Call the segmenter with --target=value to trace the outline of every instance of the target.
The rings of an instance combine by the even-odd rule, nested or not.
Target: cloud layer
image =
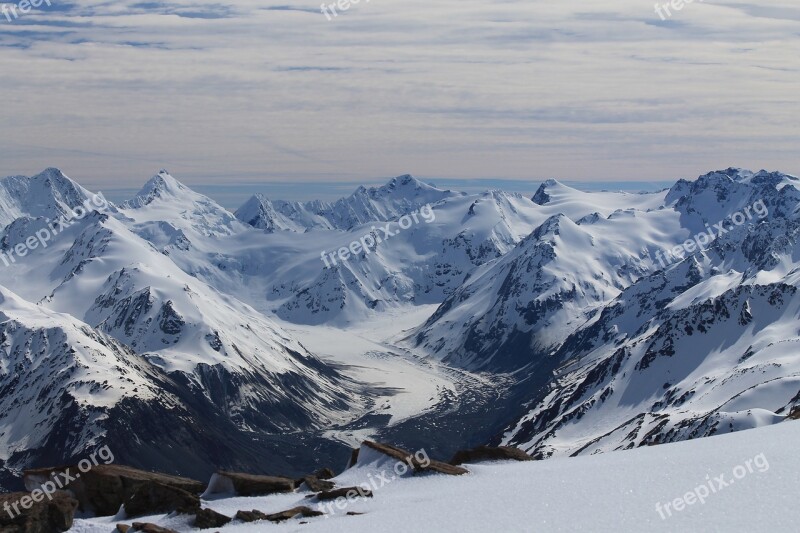
[[[53,1],[11,22],[0,16],[0,139],[4,147],[0,174],[32,173],[54,164],[90,185],[139,183],[163,165],[191,184],[267,180],[356,180],[409,172],[422,177],[535,179],[542,178],[622,180],[673,179],[728,165],[799,172],[800,104],[797,93],[800,70],[800,9],[795,0],[769,0],[761,4],[696,2],[661,21],[650,1],[520,0],[363,0],[329,22],[317,3],[241,0],[233,4],[200,0],[168,2]]]

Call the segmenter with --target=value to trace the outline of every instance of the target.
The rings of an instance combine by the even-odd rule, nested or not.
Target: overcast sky
[[[662,21],[650,0],[363,0],[329,21],[316,1],[263,0],[150,2],[54,0],[17,19],[0,16],[0,175],[32,174],[55,165],[89,188],[137,187],[163,166],[189,185],[259,182],[371,182],[407,172],[422,178],[625,181],[672,180],[730,166],[800,173],[800,6],[796,0],[694,2]]]

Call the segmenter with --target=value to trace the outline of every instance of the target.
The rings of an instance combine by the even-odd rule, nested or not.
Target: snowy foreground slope
[[[626,532],[659,531],[796,532],[798,524],[796,498],[800,485],[800,455],[796,452],[800,434],[800,422],[790,421],[775,426],[734,434],[592,456],[519,463],[487,463],[467,466],[471,474],[455,477],[436,475],[398,478],[375,490],[373,499],[358,499],[327,517],[295,519],[282,524],[234,522],[220,529],[230,533],[259,531],[349,533],[446,531],[483,533],[489,531],[527,532],[580,531]],[[230,516],[241,510],[259,510],[268,514],[304,504],[303,494],[255,498],[234,498],[204,502],[204,506]],[[379,474],[392,475],[395,462],[364,462],[335,478],[342,487],[369,481]],[[120,519],[98,518],[77,521],[72,530],[77,533],[108,533]],[[182,531],[193,531],[184,517],[153,516],[140,519]],[[348,517],[347,512],[365,513]]]

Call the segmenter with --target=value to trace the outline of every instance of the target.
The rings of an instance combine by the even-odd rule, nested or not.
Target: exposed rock
[[[345,514],[348,516],[360,516],[366,514],[364,513],[352,511],[350,511]]]
[[[294,492],[295,486],[295,481],[288,478],[219,471],[212,476],[204,496],[216,494],[235,494],[241,496],[263,496],[278,493]]]
[[[67,531],[72,527],[75,511],[78,506],[78,501],[65,492],[59,491],[52,494],[52,502],[42,494],[43,500],[39,502],[33,501],[30,493],[20,492],[0,495],[0,526],[0,533],[51,533]],[[20,510],[19,514],[12,518],[5,508],[5,503],[13,510]],[[24,503],[31,508],[26,509],[20,504]]]
[[[161,527],[151,523],[146,523],[134,522],[130,531],[146,533],[178,533],[177,531],[167,528]]]
[[[798,420],[800,420],[800,405],[798,405],[793,407],[793,408],[788,416],[789,419]]]
[[[327,480],[331,479],[335,477],[335,472],[331,469],[326,467],[318,470],[312,474],[317,478],[323,480]]]
[[[351,455],[347,466],[348,469],[356,465],[357,464],[360,452],[360,448],[356,448],[351,451]]]
[[[309,475],[297,481],[298,486],[304,484],[307,489],[311,491],[316,492],[324,491],[333,489],[335,487],[335,483],[327,480],[318,478],[319,477],[313,475]]]
[[[267,515],[267,520],[274,522],[281,522],[298,516],[306,518],[311,517],[322,516],[324,513],[317,511],[305,506],[300,506],[278,513]]]
[[[316,496],[317,499],[323,501],[336,499],[340,497],[344,497],[350,499],[360,496],[361,497],[366,497],[371,498],[373,495],[370,490],[360,487],[346,487],[333,490],[319,492]]]
[[[117,524],[116,529],[117,533],[127,533],[131,530],[131,526],[124,524]]]
[[[143,484],[154,481],[172,487],[178,488],[193,494],[201,493],[205,487],[201,482],[181,477],[143,471],[121,465],[99,465],[77,477],[78,470],[77,466],[25,470],[24,475],[25,487],[31,491],[57,476],[65,482],[64,486],[79,500],[79,510],[101,516],[116,515],[121,505]]]
[[[462,475],[469,472],[465,468],[434,460],[420,460],[412,453],[392,445],[377,443],[370,441],[364,441],[362,445],[413,467],[415,472],[426,472],[430,471],[450,475]]]
[[[222,527],[232,521],[233,519],[210,509],[202,509],[197,512],[194,526],[199,529],[206,529]]]
[[[296,517],[311,517],[322,516],[324,513],[317,511],[305,506],[300,506],[281,512],[268,515],[258,510],[248,511],[238,511],[235,518],[244,522],[252,522],[264,520],[275,522],[281,522]]]
[[[267,515],[257,510],[250,511],[238,511],[235,518],[244,522],[253,522],[267,519]]]
[[[473,449],[463,450],[458,451],[449,462],[452,465],[460,465],[466,463],[471,463],[471,464],[489,461],[501,461],[506,460],[529,461],[534,459],[521,449],[514,447],[493,447],[481,446]]]
[[[157,482],[146,482],[138,487],[124,503],[126,515],[130,517],[176,512],[187,514],[195,514],[200,508],[200,502],[199,497],[184,490]]]

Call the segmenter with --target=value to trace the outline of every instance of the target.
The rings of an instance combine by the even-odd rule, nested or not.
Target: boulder
[[[117,524],[116,527],[116,531],[119,533],[127,533],[131,530],[131,526],[124,524]]]
[[[318,470],[311,475],[321,480],[328,480],[334,478],[335,474],[332,469],[326,467]]]
[[[514,447],[492,447],[483,446],[472,449],[457,451],[449,463],[452,465],[460,465],[466,463],[472,464],[489,461],[506,461],[510,460],[521,461],[530,461],[534,459],[521,449]]]
[[[202,509],[197,512],[194,527],[201,529],[217,528],[222,527],[232,521],[233,519],[210,509]]]
[[[57,491],[51,495],[52,501],[46,497],[40,502],[33,501],[30,493],[20,492],[0,495],[0,533],[51,533],[68,531],[72,526],[75,512],[78,506],[78,501],[69,494],[62,491]],[[23,500],[26,505],[30,509],[24,509],[21,504]],[[9,515],[9,508],[14,516]],[[15,511],[19,509],[19,515]]]
[[[120,465],[99,465],[84,473],[80,473],[77,466],[25,470],[24,475],[25,486],[29,490],[33,490],[54,479],[58,479],[64,486],[79,502],[79,509],[84,512],[104,516],[115,515],[126,500],[131,497],[138,487],[148,482],[156,482],[194,494],[204,491],[204,486],[201,482],[181,477],[144,471]]]
[[[177,531],[167,528],[162,527],[151,523],[146,523],[134,522],[131,529],[128,531],[147,533],[178,533]]]
[[[140,484],[124,502],[125,514],[130,517],[161,514],[176,512],[184,514],[196,514],[200,509],[200,501],[199,497],[182,489],[152,481]]]
[[[324,513],[317,511],[305,506],[300,506],[285,511],[268,515],[258,510],[246,511],[238,511],[235,518],[244,522],[252,522],[264,520],[275,522],[281,522],[296,517],[311,517],[322,516]]]
[[[370,498],[373,496],[372,491],[361,487],[346,487],[333,490],[319,492],[316,496],[317,499],[322,501],[333,500],[342,497],[350,499],[357,497],[363,497]]]
[[[212,476],[207,489],[203,497],[219,494],[235,494],[239,496],[263,496],[272,494],[293,492],[295,488],[295,481],[288,478],[219,471]]]
[[[281,512],[267,515],[266,519],[273,522],[280,522],[297,517],[302,517],[304,518],[322,516],[324,513],[317,511],[305,506],[300,506]]]
[[[267,515],[264,513],[257,510],[250,511],[238,511],[235,517],[238,520],[245,522],[253,522],[267,519]]]
[[[309,490],[315,492],[317,492],[334,489],[336,483],[323,479],[321,479],[313,475],[309,475],[295,482],[299,486],[303,486]]]
[[[362,445],[372,450],[376,451],[396,460],[412,467],[415,472],[434,472],[449,475],[462,475],[469,472],[465,468],[434,460],[421,461],[412,453],[395,446],[369,441],[364,441]]]

